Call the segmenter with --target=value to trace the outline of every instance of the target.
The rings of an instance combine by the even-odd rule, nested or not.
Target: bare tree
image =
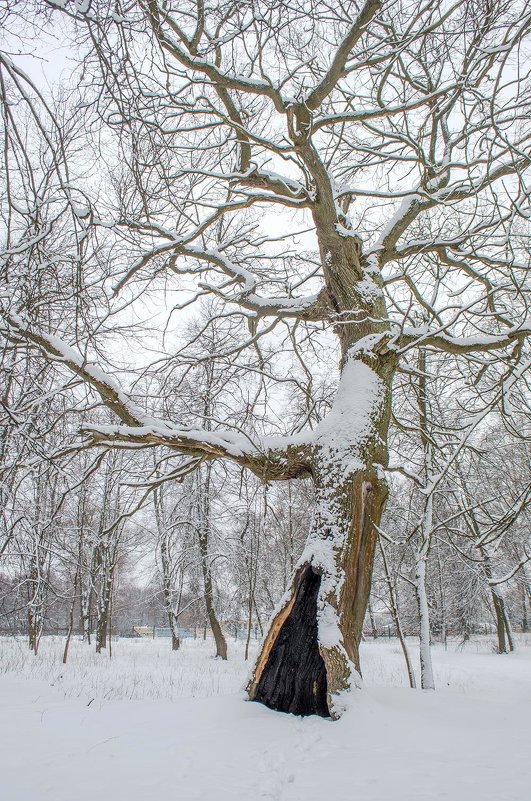
[[[367,0],[331,6],[318,0],[243,4],[184,2],[93,3],[89,6],[48,0],[65,14],[84,56],[76,115],[107,168],[109,190],[88,198],[81,213],[60,170],[68,158],[46,132],[64,128],[51,112],[36,132],[54,166],[60,196],[79,232],[70,239],[103,300],[76,331],[70,324],[48,325],[14,292],[3,303],[3,335],[28,344],[85,385],[117,418],[111,425],[84,424],[85,444],[101,447],[163,447],[202,461],[229,460],[268,482],[307,477],[314,485],[315,512],[307,543],[263,643],[249,687],[250,697],[278,710],[339,716],[340,694],[355,682],[378,529],[387,494],[385,475],[393,377],[409,352],[420,346],[464,360],[485,392],[502,403],[523,379],[529,331],[521,223],[529,213],[525,173],[529,165],[529,87],[520,49],[531,23],[528,3]],[[250,416],[184,423],[168,419],[160,399],[151,397],[149,414],[134,389],[119,384],[106,343],[129,305],[141,294],[158,300],[167,317],[205,294],[219,298],[220,313],[239,321],[239,341],[216,354],[247,368],[259,397]],[[329,413],[316,425],[309,404],[302,426],[288,427],[278,419],[272,387],[292,386],[295,404],[304,396],[320,348],[338,361],[337,390]],[[1,66],[32,115],[46,105],[7,56]],[[281,360],[273,365],[271,353],[289,350],[306,362],[305,381],[291,381]],[[170,376],[175,355],[161,336],[159,364]],[[102,235],[110,242],[107,261],[85,245]],[[32,252],[35,233],[23,235],[17,254]],[[8,134],[8,152],[20,151],[20,142]],[[183,293],[168,304],[166,290]],[[78,286],[78,297],[89,294],[87,283]]]
[[[171,635],[172,650],[178,650],[180,646],[179,629],[179,617],[184,586],[184,575],[186,564],[186,550],[180,542],[180,548],[176,548],[177,530],[185,527],[177,515],[173,514],[166,509],[164,487],[155,490],[153,500],[159,545],[163,599]]]
[[[379,544],[384,574],[389,600],[390,610],[405,661],[410,685],[412,689],[416,689],[416,680],[415,673],[406,640],[401,621],[397,599],[396,586],[392,579],[383,543],[380,538]]]

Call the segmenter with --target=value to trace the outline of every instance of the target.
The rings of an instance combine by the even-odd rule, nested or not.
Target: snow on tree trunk
[[[433,495],[431,492],[426,499],[421,526],[421,540],[416,554],[415,565],[415,588],[417,600],[419,620],[421,683],[422,689],[435,689],[431,652],[431,637],[430,614],[427,596],[427,563],[433,528]]]
[[[364,355],[369,343],[365,341],[351,348],[345,361],[337,394],[331,412],[316,429],[313,447],[312,472],[316,495],[315,513],[310,533],[290,587],[273,619],[259,655],[248,690],[250,698],[280,711],[338,717],[342,708],[340,693],[359,683],[359,645],[368,601],[377,531],[387,494],[387,487],[381,471],[382,453],[389,417],[390,372],[383,363],[371,365],[371,355]]]
[[[421,674],[421,685],[422,689],[435,689],[432,664],[430,636],[430,619],[426,588],[426,559],[419,555],[416,560],[415,569],[415,582],[419,619],[420,658]]]

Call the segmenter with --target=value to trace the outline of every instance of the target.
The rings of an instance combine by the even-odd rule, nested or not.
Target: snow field
[[[61,665],[63,640],[44,637],[36,660],[23,642],[0,637],[0,797],[1,801],[198,801],[323,801],[443,801],[528,801],[531,796],[531,637],[521,637],[519,653],[500,656],[492,652],[492,638],[474,640],[465,647],[434,648],[436,692],[410,691],[398,643],[394,640],[369,641],[363,645],[365,689],[351,694],[346,714],[337,722],[274,713],[258,704],[244,703],[242,690],[250,664],[243,661],[243,645],[230,641],[229,662],[212,659],[213,642],[186,640],[178,653],[171,653],[168,640],[121,640],[113,643],[113,658],[98,656],[82,642],[72,641],[68,666]],[[416,642],[408,641],[417,659]]]
[[[25,639],[0,638],[0,674],[14,672],[30,679],[40,679],[55,687],[66,698],[110,700],[174,700],[185,697],[206,697],[239,693],[250,665],[243,660],[243,644],[229,641],[230,660],[226,661],[212,658],[215,648],[211,639],[183,640],[179,651],[172,653],[170,639],[122,639],[112,642],[112,659],[106,653],[96,654],[94,645],[90,646],[76,638],[71,641],[67,665],[62,664],[64,637],[43,637],[41,642],[37,659],[28,649]]]

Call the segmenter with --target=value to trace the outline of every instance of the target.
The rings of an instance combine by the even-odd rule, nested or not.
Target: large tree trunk
[[[360,668],[358,651],[369,594],[377,530],[386,495],[386,485],[375,472],[361,471],[333,493],[320,487],[313,530],[289,591],[271,625],[256,666],[249,688],[250,697],[278,710],[300,714],[317,714],[336,717],[342,709],[336,695],[351,686],[352,677]]]
[[[390,412],[392,378],[396,365],[396,356],[388,347],[389,327],[377,257],[363,258],[360,239],[349,228],[348,217],[340,215],[324,165],[306,136],[311,114],[300,108],[292,121],[293,133],[301,156],[317,184],[318,198],[312,212],[318,239],[326,293],[341,351],[341,376],[331,411],[314,431],[310,446],[309,471],[315,484],[315,514],[310,534],[290,587],[274,617],[258,657],[248,689],[249,697],[280,711],[294,711],[292,672],[303,680],[303,690],[298,689],[295,707],[300,714],[340,715],[343,705],[340,694],[360,681],[359,647],[369,596],[375,546],[388,488],[382,470],[388,459],[387,440]]]
[[[370,589],[373,561],[379,525],[387,494],[387,486],[380,467],[385,461],[385,444],[389,417],[390,374],[380,362],[378,372],[357,355],[364,350],[360,342],[345,359],[339,388],[331,411],[315,432],[312,467],[316,495],[315,512],[311,531],[290,587],[273,619],[257,660],[248,690],[250,698],[280,711],[338,717],[343,706],[338,695],[359,681],[359,648]]]

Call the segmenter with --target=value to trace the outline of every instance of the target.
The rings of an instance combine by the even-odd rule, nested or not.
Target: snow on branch
[[[278,90],[268,81],[225,71],[212,62],[204,60],[195,54],[193,45],[183,34],[181,37],[183,45],[173,38],[163,26],[157,2],[150,0],[146,4],[149,22],[156,37],[161,47],[187,69],[204,75],[217,85],[225,88],[267,97],[271,99],[277,111],[284,111],[285,104]],[[165,15],[164,21],[170,23],[169,27],[175,30],[179,27],[169,16]]]
[[[458,84],[451,83],[435,91],[422,95],[420,98],[403,103],[394,105],[382,104],[384,105],[363,109],[361,108],[354,111],[346,111],[324,116],[314,122],[311,130],[316,131],[324,127],[353,122],[357,122],[374,119],[382,117],[388,118],[395,115],[408,113],[429,104],[443,96],[455,90]],[[370,190],[367,190],[367,194],[371,194]],[[392,192],[388,194],[392,197]]]
[[[84,425],[81,432],[87,436],[91,445],[137,447],[164,446],[201,459],[228,459],[252,471],[263,480],[284,480],[306,474],[308,470],[308,456],[310,444],[303,436],[265,438],[263,442],[257,443],[244,433],[228,430],[207,430],[202,428],[163,421],[147,414],[131,400],[114,379],[98,366],[90,363],[76,350],[54,335],[33,330],[15,312],[5,312],[3,316],[2,333],[10,339],[21,340],[40,349],[49,361],[63,365],[98,393],[103,402],[121,421],[122,425]]]
[[[277,296],[265,297],[256,294],[257,279],[249,270],[230,259],[220,248],[207,248],[198,246],[189,241],[196,238],[196,232],[184,238],[174,236],[171,231],[162,230],[157,226],[157,233],[170,241],[155,247],[138,258],[115,286],[113,294],[118,294],[125,285],[153,259],[159,256],[168,254],[170,267],[176,272],[187,272],[185,267],[182,271],[177,265],[178,257],[192,259],[219,268],[221,272],[239,286],[239,290],[229,294],[223,286],[216,286],[209,283],[202,283],[200,287],[228,302],[235,303],[261,317],[274,315],[279,318],[290,318],[308,321],[319,321],[328,319],[331,312],[325,291],[304,297]]]
[[[522,342],[531,335],[531,318],[528,318],[525,322],[507,329],[503,334],[494,335],[482,334],[484,335],[458,337],[447,334],[443,329],[431,330],[428,326],[412,327],[405,327],[399,335],[390,343],[390,347],[405,350],[412,346],[430,346],[436,349],[455,354],[463,354],[503,349]]]
[[[365,31],[366,27],[382,7],[382,0],[366,0],[366,1],[358,16],[352,24],[347,34],[337,49],[328,70],[321,80],[307,96],[304,103],[309,110],[314,110],[318,108],[333,90],[342,76],[349,57],[353,49]]]

